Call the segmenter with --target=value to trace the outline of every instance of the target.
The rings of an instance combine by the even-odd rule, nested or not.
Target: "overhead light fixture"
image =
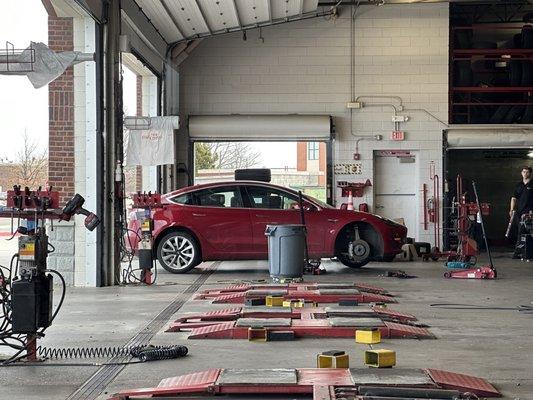
[[[533,158],[533,151],[531,151],[526,155],[530,158]]]

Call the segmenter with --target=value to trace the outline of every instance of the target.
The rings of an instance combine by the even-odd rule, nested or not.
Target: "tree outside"
[[[23,138],[23,144],[21,149],[15,154],[18,162],[15,166],[15,176],[17,181],[12,184],[19,184],[24,187],[27,186],[32,189],[46,184],[48,173],[48,155],[46,150],[40,149],[36,141],[32,140],[25,131]]]
[[[196,143],[195,148],[195,172],[204,169],[238,169],[249,168],[261,165],[262,161],[261,153],[253,149],[248,143],[242,142],[215,142],[213,143]]]

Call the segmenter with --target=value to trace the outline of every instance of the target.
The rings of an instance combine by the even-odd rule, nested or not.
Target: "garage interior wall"
[[[400,149],[417,151],[420,180],[416,184],[421,190],[423,182],[433,187],[429,179],[429,162],[434,161],[438,175],[441,171],[443,125],[422,111],[406,111],[409,121],[400,125],[406,133],[406,140],[402,142],[389,141],[393,127],[391,107],[368,107],[353,111],[353,135],[383,135],[383,141],[363,141],[359,143],[360,161],[353,161],[357,137],[351,136],[350,113],[345,104],[350,100],[350,8],[343,7],[337,20],[320,18],[261,29],[264,42],[260,40],[258,31],[249,31],[245,41],[240,33],[205,39],[199,45],[180,66],[180,116],[184,122],[188,115],[213,114],[279,114],[288,113],[332,115],[336,133],[332,163],[361,163],[361,175],[334,175],[334,180],[362,182],[373,178],[373,151],[383,149]],[[448,32],[449,21],[448,4],[360,6],[355,21],[355,96],[400,96],[405,107],[411,109],[424,109],[446,122],[448,113]],[[182,133],[178,138],[180,161],[187,162],[187,137]],[[432,234],[420,227],[417,234],[409,234],[419,240],[432,242]],[[364,199],[373,211],[373,188],[367,188]],[[336,188],[336,205],[347,201]],[[422,203],[415,205],[422,221]],[[379,103],[389,102],[380,98]]]

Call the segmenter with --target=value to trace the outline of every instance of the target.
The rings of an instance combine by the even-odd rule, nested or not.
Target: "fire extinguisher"
[[[436,221],[436,208],[435,199],[436,198],[432,197],[427,200],[427,209],[429,220],[430,222],[435,223]]]

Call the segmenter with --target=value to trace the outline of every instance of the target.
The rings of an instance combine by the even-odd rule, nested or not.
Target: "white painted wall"
[[[94,62],[85,62],[74,66],[74,96],[75,108],[74,112],[75,124],[75,192],[83,196],[86,200],[85,207],[90,210],[96,210],[97,205],[96,192],[96,154],[97,150],[96,125],[96,66]],[[74,285],[79,286],[95,286],[97,274],[97,258],[96,231],[90,232],[85,229],[82,216],[75,216],[75,256]],[[90,53],[95,52],[95,24],[91,18],[74,18],[74,50]]]
[[[248,32],[247,41],[242,41],[242,34],[225,35],[204,40],[180,66],[180,101],[182,122],[190,114],[275,113],[329,114],[333,116],[337,134],[334,150],[334,163],[352,163],[356,137],[350,135],[350,115],[345,103],[350,100],[350,14],[346,8],[336,20],[316,19],[263,29],[264,44],[257,39],[258,32]],[[424,108],[446,122],[448,113],[448,4],[411,4],[407,5],[361,6],[357,14],[355,39],[355,79],[356,95],[393,95],[402,97],[406,108],[415,109]],[[420,152],[418,188],[425,182],[429,184],[429,162],[434,160],[439,175],[441,170],[441,136],[443,125],[422,112],[409,111],[410,121],[401,125],[408,139],[403,142],[387,141],[393,128],[390,107],[370,107],[353,111],[353,128],[356,135],[383,135],[384,141],[360,141],[362,175],[339,175],[336,179],[362,182],[373,177],[372,151],[379,149],[411,149]],[[422,231],[417,240],[431,241],[431,231]],[[372,207],[373,197],[371,188],[363,199]],[[179,135],[179,147],[187,145],[186,135]],[[422,203],[414,205],[419,209],[422,222]],[[336,198],[339,204],[343,201],[338,190]]]

